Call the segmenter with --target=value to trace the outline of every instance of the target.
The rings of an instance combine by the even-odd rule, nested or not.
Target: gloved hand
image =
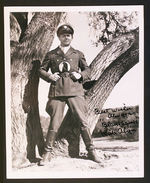
[[[49,78],[51,80],[56,82],[60,77],[59,74],[59,72],[57,72],[55,73],[50,75]]]
[[[73,79],[78,80],[82,77],[80,73],[74,71],[74,72],[71,73],[72,77],[72,79],[75,78]]]

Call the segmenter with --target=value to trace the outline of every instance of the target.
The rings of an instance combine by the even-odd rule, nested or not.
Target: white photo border
[[[52,6],[54,7],[48,6],[37,7],[35,6],[20,6],[4,7],[4,33],[5,63],[5,99],[6,103],[5,107],[6,131],[6,168],[7,166],[6,175],[7,178],[15,179],[40,178],[133,178],[144,177],[144,5],[132,5],[126,6],[122,5],[120,6]],[[27,174],[15,172],[12,170],[11,149],[11,138],[12,140],[11,131],[11,95],[10,64],[10,50],[10,20],[9,15],[10,17],[10,12],[47,12],[49,11],[67,11],[71,12],[76,11],[129,11],[138,11],[140,19],[139,20],[139,63],[141,68],[140,73],[141,78],[140,82],[142,87],[140,89],[141,96],[141,101],[139,109],[140,122],[139,125],[139,152],[140,156],[139,161],[140,166],[139,167],[140,169],[137,175],[137,172],[118,174],[118,176],[111,174],[111,172],[108,176],[108,172],[104,173],[99,173],[99,174],[92,172],[92,176],[89,172],[65,172],[67,173],[61,172],[57,172],[52,174],[49,172],[41,172],[40,174],[35,172],[30,172]]]

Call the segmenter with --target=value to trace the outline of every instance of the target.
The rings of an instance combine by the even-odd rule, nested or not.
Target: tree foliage
[[[111,42],[112,40],[120,35],[127,33],[137,28],[138,28],[138,13],[136,12],[117,12],[113,11],[109,12],[91,12],[88,14],[89,18],[89,25],[91,29],[91,36],[95,38],[92,40],[93,44],[97,45],[103,43],[101,44],[105,45]]]

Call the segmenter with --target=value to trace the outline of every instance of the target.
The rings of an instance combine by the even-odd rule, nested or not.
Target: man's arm
[[[79,52],[80,55],[79,66],[81,70],[81,74],[80,72],[81,76],[81,79],[79,79],[83,82],[87,81],[85,80],[90,80],[91,76],[90,77],[91,73],[90,68],[88,66],[85,58],[83,53],[81,52]]]
[[[50,61],[50,57],[49,53],[47,53],[43,62],[38,72],[39,72],[39,77],[46,81],[50,83],[50,82],[55,81],[56,81],[61,77],[57,74],[59,73],[53,73],[55,74],[49,73],[48,72],[48,71],[51,66]]]

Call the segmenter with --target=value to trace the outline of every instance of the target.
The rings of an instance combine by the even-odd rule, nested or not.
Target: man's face
[[[69,46],[73,38],[72,34],[71,34],[65,33],[67,34],[62,34],[58,37],[61,43],[61,46],[65,46],[63,47],[68,46]]]

